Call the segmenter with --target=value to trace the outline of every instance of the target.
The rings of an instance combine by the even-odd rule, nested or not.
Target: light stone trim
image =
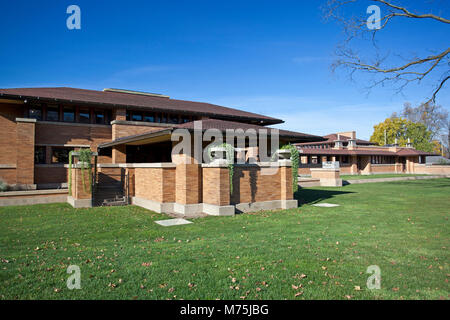
[[[252,212],[269,210],[286,209],[298,208],[298,200],[273,200],[271,201],[265,201],[249,203],[242,203],[236,204],[236,209],[240,212]]]
[[[138,197],[132,197],[132,204],[135,205],[139,206],[152,211],[159,213],[173,213],[174,211],[174,203],[163,203]]]
[[[16,122],[34,123],[38,122],[37,121],[36,119],[26,118],[16,118]]]
[[[220,216],[233,216],[235,213],[235,206],[232,205],[222,206],[215,205],[203,203],[203,212],[209,215]]]
[[[14,169],[16,168],[16,164],[0,164],[0,169]]]
[[[98,169],[99,168],[176,168],[176,163],[164,162],[162,163],[125,163],[117,164],[107,163],[97,164]]]
[[[158,213],[175,213],[187,216],[194,215],[201,213],[205,213],[209,215],[218,216],[231,216],[235,215],[235,212],[252,212],[266,210],[271,210],[290,209],[298,207],[298,200],[278,200],[249,203],[242,203],[234,205],[230,205],[220,206],[206,203],[190,204],[166,203],[162,203],[138,197],[132,197],[132,204],[133,204]]]
[[[111,127],[111,125],[107,124],[97,124],[83,123],[71,122],[53,121],[37,121],[37,124],[55,125],[72,126],[92,127]]]
[[[17,196],[31,196],[36,195],[55,194],[67,194],[69,190],[65,189],[56,189],[54,190],[40,190],[20,191],[14,191],[0,192],[0,197]]]
[[[161,123],[151,122],[136,121],[118,120],[113,120],[112,122],[111,120],[111,125],[124,125],[141,126],[160,127],[164,127],[171,128],[175,126],[176,124]]]
[[[71,196],[67,196],[67,201],[72,207],[77,208],[90,208],[93,206],[92,203],[92,199],[75,199]]]
[[[62,203],[66,202],[67,201],[67,197],[66,193],[61,195],[50,195],[47,197],[37,197],[23,198],[21,197],[8,199],[8,198],[4,199],[0,198],[0,207],[5,206],[31,205],[39,204]]]
[[[175,213],[180,214],[182,214],[186,216],[194,215],[202,212],[203,207],[201,203],[195,204],[182,204],[174,203],[173,205],[173,209]]]

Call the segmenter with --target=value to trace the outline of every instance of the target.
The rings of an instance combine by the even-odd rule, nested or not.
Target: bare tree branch
[[[387,0],[329,0],[324,8],[325,18],[335,20],[343,26],[346,37],[341,45],[336,50],[337,59],[332,65],[333,72],[342,67],[348,69],[351,81],[358,71],[373,75],[374,79],[365,89],[370,90],[377,86],[383,86],[389,83],[396,85],[395,91],[400,94],[403,89],[413,82],[419,83],[432,74],[434,78],[440,71],[440,80],[431,93],[428,102],[434,102],[438,94],[449,78],[450,68],[450,47],[434,53],[426,57],[410,57],[402,65],[389,58],[389,54],[385,54],[380,58],[379,47],[376,40],[376,35],[383,30],[395,19],[405,17],[413,20],[430,19],[445,25],[450,24],[450,20],[432,13],[420,14]],[[383,16],[379,18],[380,28],[371,30],[367,27],[367,18],[365,11],[359,15],[348,18],[343,14],[344,9],[357,3],[366,1],[378,3],[382,8]],[[352,42],[360,39],[365,40],[368,34],[376,51],[370,62],[359,53],[352,50]]]
[[[411,18],[420,18],[418,19],[424,18],[428,18],[432,19],[449,24],[450,24],[450,20],[433,14],[424,14],[418,15],[420,14],[415,14],[409,11],[404,7],[398,6],[391,3],[387,1],[381,0],[372,0],[372,1],[381,3],[387,6],[395,9],[404,12],[403,14],[399,13],[395,13],[392,15],[397,16],[403,16]]]

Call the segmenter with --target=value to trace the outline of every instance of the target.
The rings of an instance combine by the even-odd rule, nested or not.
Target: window
[[[340,159],[342,163],[347,164],[349,163],[349,156],[347,155],[343,155],[345,156],[341,156]]]
[[[183,117],[182,119],[182,123],[185,123],[190,122],[190,119],[187,117]]]
[[[90,123],[90,110],[88,109],[80,109],[79,114],[79,122],[82,123]]]
[[[36,146],[35,149],[35,164],[45,164],[46,162],[46,147],[44,146]]]
[[[165,114],[161,114],[160,121],[162,123],[167,123],[167,119]]]
[[[105,116],[103,111],[95,111],[95,123],[98,124],[104,124],[105,120]]]
[[[127,110],[126,113],[126,120],[129,121],[131,120],[131,112]]]
[[[177,124],[178,122],[178,115],[173,114],[169,114],[168,117],[168,123]]]
[[[146,114],[144,117],[144,121],[147,122],[155,122],[155,116],[152,114]]]
[[[52,163],[62,163],[67,164],[69,160],[69,152],[73,150],[73,148],[61,147],[53,147],[52,150]]]
[[[75,120],[75,113],[73,108],[69,107],[64,107],[63,112],[63,121],[66,122],[74,122]]]
[[[132,121],[142,121],[142,115],[141,113],[137,113],[133,112],[132,117]]]
[[[35,119],[38,120],[42,120],[42,109],[39,107],[31,107],[29,110],[29,118]]]
[[[46,120],[49,121],[59,121],[59,107],[57,106],[49,106],[47,107],[47,111]]]

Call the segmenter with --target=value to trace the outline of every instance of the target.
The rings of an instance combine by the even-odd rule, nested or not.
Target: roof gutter
[[[165,129],[157,131],[150,132],[145,134],[141,134],[122,138],[119,138],[110,142],[103,143],[98,145],[98,149],[100,149],[129,143],[145,139],[157,137],[166,135],[172,133],[172,128],[168,129]]]

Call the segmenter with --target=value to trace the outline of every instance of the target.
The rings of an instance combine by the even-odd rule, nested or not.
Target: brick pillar
[[[18,118],[16,120],[16,129],[17,135],[16,139],[17,149],[16,172],[16,183],[22,185],[26,185],[30,187],[34,187],[34,164],[35,142],[35,127],[36,119]]]
[[[292,168],[287,166],[280,166],[281,189],[281,200],[292,200],[293,198],[293,194],[292,173]]]
[[[79,165],[73,165],[73,168],[67,170],[71,170],[71,193],[68,197],[68,203],[77,208],[81,208],[92,207],[92,201],[91,182],[92,176],[86,168],[84,171],[84,181],[82,178],[83,176]]]
[[[120,108],[115,110],[114,119],[112,120],[120,120],[125,121],[126,119],[126,109],[122,108]]]
[[[112,147],[112,163],[116,164],[119,163],[126,163],[126,146],[124,145],[120,145]]]
[[[216,160],[211,163],[202,165],[202,184],[203,206],[203,211],[208,214],[215,215],[234,215],[235,207],[230,204],[230,179],[228,166],[225,160]]]
[[[293,193],[293,187],[292,164],[291,160],[282,159],[278,161],[281,182],[280,185],[280,192],[281,208],[284,209],[297,208],[298,204],[298,200],[294,200]]]
[[[201,203],[202,192],[201,187],[201,169],[199,164],[192,163],[188,164],[181,163],[176,165],[176,188],[175,192],[176,196],[176,203],[185,205],[186,204],[196,204]]]
[[[353,176],[354,175],[358,174],[357,159],[357,156],[351,155],[353,156],[349,156],[351,157],[351,163],[350,172]]]

